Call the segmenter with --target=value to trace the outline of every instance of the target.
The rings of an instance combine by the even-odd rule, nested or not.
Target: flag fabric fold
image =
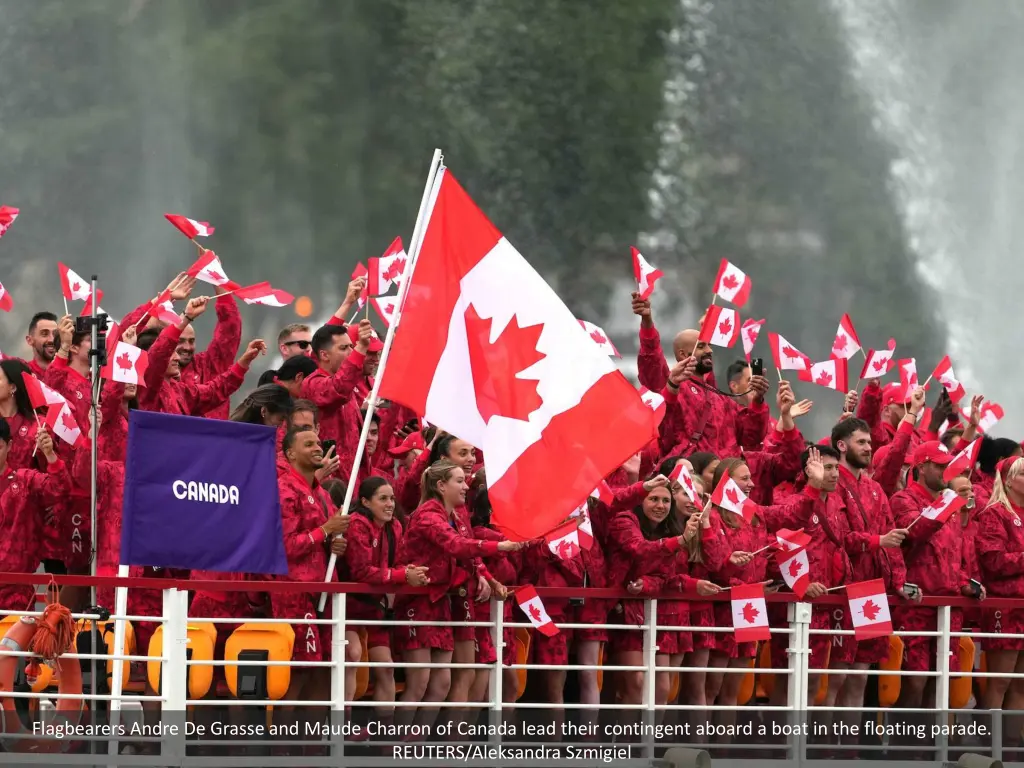
[[[188,238],[193,239],[196,237],[206,237],[213,234],[215,230],[208,222],[204,222],[191,219],[182,215],[165,213],[165,218]]]
[[[664,276],[662,271],[655,268],[649,264],[636,247],[631,247],[631,253],[633,265],[634,275],[637,282],[639,297],[643,300],[647,300],[654,291],[656,281]]]
[[[751,361],[751,354],[758,338],[762,327],[765,323],[765,319],[757,320],[749,318],[743,322],[741,329],[741,335],[745,356],[748,363]]]

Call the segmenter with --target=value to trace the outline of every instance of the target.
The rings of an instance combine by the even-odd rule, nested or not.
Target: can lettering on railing
[[[215,483],[210,483],[176,480],[172,485],[172,490],[176,498],[183,500],[198,501],[223,504],[229,503],[233,505],[239,505],[239,489],[235,486],[227,486]]]
[[[80,513],[75,513],[72,517],[72,524],[74,527],[72,534],[72,549],[74,553],[82,553],[82,537],[80,527],[82,523],[82,517]]]
[[[312,625],[307,625],[307,628],[305,636],[307,653],[313,654],[317,654],[317,635]],[[307,612],[304,616],[304,620],[312,620],[316,618],[313,614]]]

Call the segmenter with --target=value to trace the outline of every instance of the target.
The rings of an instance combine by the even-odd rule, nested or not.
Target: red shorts
[[[700,604],[691,604],[690,615],[690,624],[695,627],[716,627],[715,620],[714,605],[710,602]],[[719,633],[711,632],[693,631],[692,636],[693,650],[714,650],[717,646],[717,637]]]
[[[1024,609],[982,609],[981,621],[983,633],[991,633],[1024,634]],[[981,641],[984,651],[1019,651],[1024,650],[1024,639],[1016,638],[986,638]]]
[[[450,595],[452,621],[465,622],[472,622],[477,621],[474,614],[474,602],[471,596],[459,593]],[[476,627],[459,626],[453,628],[453,636],[454,642],[476,641]]]
[[[572,613],[571,623],[588,624],[607,624],[612,601],[595,598],[587,598],[582,606],[574,607]],[[575,629],[573,633],[575,641],[587,641],[606,642],[609,636],[608,630],[599,628]]]
[[[476,663],[485,664],[492,664],[496,662],[497,655],[490,628],[478,627],[476,638]],[[503,634],[504,647],[502,663],[507,666],[515,663],[516,652],[515,629],[504,629]]]
[[[902,669],[909,671],[926,671],[935,670],[937,665],[937,636],[902,635],[901,639],[904,644],[904,651]],[[899,631],[935,631],[937,624],[937,615],[935,609],[919,608],[897,608],[893,613],[893,620]],[[950,671],[959,671],[959,637],[952,637],[949,645]],[[962,612],[957,609],[951,609],[951,632],[959,632],[962,627]]]
[[[290,593],[276,592],[271,594],[271,610],[273,618],[292,620],[295,637],[292,656],[292,661],[330,661],[331,625],[303,623],[302,619],[314,619],[318,617],[313,596],[305,593]],[[330,618],[330,606],[328,605],[322,618]]]
[[[540,632],[533,632],[531,647],[533,663],[547,665],[568,665],[569,648],[573,635],[573,630],[562,629],[558,634],[550,637]],[[556,624],[565,619],[554,619]]]
[[[810,674],[820,674],[827,670],[831,651],[832,639],[829,635],[810,634],[810,646],[809,669]],[[790,639],[790,635],[773,635],[770,644],[771,666],[776,669],[788,668],[790,664],[788,651]],[[810,628],[816,630],[824,630],[829,628],[829,608],[813,608]],[[770,604],[768,607],[770,619],[773,626],[785,626],[785,605]],[[777,623],[778,611],[773,609],[783,608],[783,621]],[[844,639],[852,641],[852,638],[839,638]]]
[[[851,635],[833,635],[831,639],[830,659],[829,664],[833,668],[837,663],[848,664],[879,664],[889,657],[889,637],[880,637],[862,641],[858,641]],[[828,626],[833,629],[853,630],[848,611],[848,606],[832,606],[828,608],[829,614]]]
[[[395,644],[394,649],[398,653],[426,648],[447,651],[454,651],[454,635],[451,626],[411,626],[399,625],[394,628],[393,635]],[[398,621],[451,622],[451,606],[447,595],[432,603],[427,595],[423,595],[397,597],[395,605],[395,616]]]
[[[347,631],[365,630],[366,636],[366,648],[383,647],[391,648],[391,627],[378,625],[360,626],[360,621],[381,621],[385,618],[383,608],[378,605],[371,605],[357,599],[352,595],[348,595],[346,605]]]
[[[686,653],[693,650],[692,639],[689,632],[678,630],[669,630],[663,629],[658,631],[656,641],[657,653],[668,655]],[[609,644],[613,653],[634,652],[643,651],[644,630],[640,628],[632,629],[613,630],[609,636]],[[685,615],[681,617],[659,616],[658,623],[666,626],[674,624],[688,625],[689,619]],[[609,617],[609,623],[624,623],[625,613],[620,609],[612,612]]]

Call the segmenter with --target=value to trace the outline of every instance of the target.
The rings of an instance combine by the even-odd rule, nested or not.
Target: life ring
[[[0,642],[0,733],[22,736],[31,735],[31,731],[26,730],[16,709],[14,698],[2,696],[6,692],[13,692],[15,675],[19,658],[27,658],[4,654],[5,648],[15,652],[26,651],[38,627],[34,617],[24,617],[11,628]],[[60,656],[56,662],[59,679],[55,725],[78,725],[87,706],[83,699],[60,698],[61,694],[81,694],[83,689],[81,667],[78,659],[70,659]],[[43,738],[4,738],[0,735],[0,741],[8,752],[21,753],[29,752],[42,753],[64,753],[73,744],[73,739]]]

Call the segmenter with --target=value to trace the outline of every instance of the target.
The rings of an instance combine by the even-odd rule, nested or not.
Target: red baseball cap
[[[890,383],[883,388],[882,397],[882,407],[894,404],[904,404],[909,399],[905,396],[902,384],[896,383]]]
[[[389,449],[389,454],[397,458],[403,457],[413,450],[425,450],[425,445],[422,434],[418,431],[409,435],[402,444],[395,448]]]
[[[943,466],[948,464],[952,461],[952,457],[944,446],[938,441],[929,441],[921,443],[913,452],[909,462],[912,467],[916,467],[928,462]]]
[[[380,340],[375,331],[374,331],[369,342],[368,353],[377,353],[381,351],[384,345]],[[359,332],[358,324],[350,324],[347,328],[347,332],[350,339],[354,345],[358,342]]]

